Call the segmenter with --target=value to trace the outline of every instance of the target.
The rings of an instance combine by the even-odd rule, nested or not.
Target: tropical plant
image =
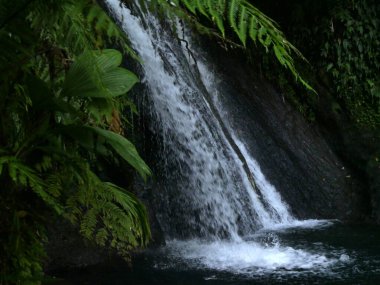
[[[347,3],[339,0],[329,15],[329,19],[322,22],[320,29],[323,36],[323,44],[321,48],[321,58],[323,59],[321,63],[332,79],[336,88],[336,93],[343,101],[353,120],[360,126],[380,127],[380,78],[379,74],[380,66],[380,38],[378,30],[380,25],[380,6],[377,1],[369,0],[360,0]]]
[[[258,9],[246,0],[215,0],[211,1],[207,0],[163,0],[145,1],[139,0],[144,7],[154,6],[155,11],[159,10],[162,13],[170,14],[167,18],[173,18],[173,15],[185,20],[196,28],[200,32],[214,35],[223,39],[227,38],[235,43],[240,42],[245,47],[249,45],[249,40],[254,44],[258,43],[264,48],[267,53],[271,51],[273,56],[277,59],[280,64],[291,72],[296,80],[300,81],[303,86],[310,90],[314,91],[312,87],[305,81],[296,68],[294,62],[293,55],[304,60],[306,60],[299,51],[288,41],[283,33],[278,28],[277,24]],[[233,34],[237,36],[238,41],[235,41]]]
[[[289,4],[284,2],[280,4],[275,1],[259,1],[265,9],[274,11],[274,6],[278,8],[273,16],[280,22],[286,23],[286,31],[290,36],[291,41],[305,53],[311,64],[311,71],[314,77],[318,77],[321,82],[331,90],[337,102],[342,106],[338,108],[348,116],[357,128],[370,131],[380,127],[380,80],[379,76],[380,60],[380,33],[378,32],[380,24],[380,6],[377,0],[355,0],[349,1],[337,0],[333,1],[327,0],[316,1],[310,0],[298,0]]]
[[[44,256],[45,226],[48,221],[46,217],[62,216],[76,224],[83,235],[99,244],[116,248],[118,252],[127,258],[131,248],[147,245],[150,235],[145,208],[134,195],[122,188],[99,178],[98,158],[103,157],[114,165],[126,160],[145,180],[151,171],[138,154],[133,144],[122,135],[119,118],[124,107],[133,105],[125,95],[139,80],[133,73],[121,67],[122,54],[115,50],[104,49],[106,43],[112,43],[124,47],[128,46],[125,37],[118,28],[96,3],[88,0],[74,1],[30,1],[18,0],[11,4],[7,1],[0,1],[0,43],[2,50],[0,57],[0,186],[0,204],[2,211],[0,222],[0,284],[38,284],[43,273],[41,263]]]

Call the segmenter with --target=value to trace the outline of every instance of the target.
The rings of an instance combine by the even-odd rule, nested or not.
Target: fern
[[[153,0],[166,11],[170,11],[175,14],[180,18],[187,20],[203,32],[214,34],[210,29],[200,24],[198,16],[203,16],[213,22],[223,38],[226,38],[226,27],[227,23],[231,27],[231,31],[237,36],[241,44],[246,47],[248,43],[248,39],[254,43],[260,43],[268,53],[271,51],[280,64],[291,72],[296,80],[298,80],[308,89],[314,91],[310,85],[303,79],[295,67],[292,55],[293,54],[305,60],[301,53],[290,43],[286,39],[284,35],[278,28],[276,23],[274,22],[246,0],[178,0],[174,1],[158,0]],[[183,10],[192,16],[184,16]],[[172,2],[174,5],[167,4]]]
[[[134,106],[125,94],[139,81],[133,73],[121,67],[122,53],[104,48],[109,44],[123,48],[124,52],[136,57],[129,47],[125,36],[94,0],[36,0],[32,1],[20,0],[10,1],[0,0],[0,43],[2,50],[0,57],[0,186],[0,207],[4,210],[0,219],[0,264],[0,284],[38,284],[42,274],[43,232],[48,219],[65,217],[75,224],[83,235],[101,245],[114,247],[127,257],[131,248],[147,245],[150,234],[145,208],[132,194],[114,184],[102,181],[95,173],[98,169],[100,154],[115,163],[125,160],[146,179],[150,171],[131,142],[122,136],[119,114],[124,106]]]
[[[238,31],[237,33],[240,39],[244,46],[246,46],[247,33],[248,27],[247,23],[248,19],[248,15],[245,7],[242,7],[242,8],[239,15]]]
[[[48,191],[52,189],[47,187],[47,185],[44,180],[39,177],[38,173],[34,170],[13,156],[4,156],[0,158],[0,176],[6,167],[8,171],[7,171],[10,178],[19,188],[30,187],[30,189],[36,193],[45,203],[49,205],[60,215],[63,211],[62,207],[56,198],[59,194],[57,193],[55,188],[53,191]]]
[[[89,170],[89,168],[84,168],[87,178],[75,194],[69,197],[67,205],[70,215],[70,220],[79,222],[80,226],[80,231],[86,238],[94,240],[100,245],[104,245],[108,243],[111,247],[115,247],[127,258],[130,248],[140,245],[146,245],[150,237],[150,232],[147,220],[147,216],[145,208],[134,195],[111,183],[100,181],[96,175]]]

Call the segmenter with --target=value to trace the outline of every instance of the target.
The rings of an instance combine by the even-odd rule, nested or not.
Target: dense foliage
[[[377,129],[380,125],[380,80],[379,76],[380,62],[380,3],[375,0],[327,1],[329,0],[315,1],[310,0],[287,3],[278,0],[264,1],[254,1],[275,19],[280,22],[290,39],[305,55],[311,64],[310,68],[315,78],[310,80],[318,80],[331,90],[341,107],[357,127]]]
[[[324,43],[321,49],[322,64],[333,80],[338,96],[342,97],[350,113],[358,124],[367,124],[375,126],[380,124],[380,37],[379,33],[380,21],[380,5],[376,5],[374,1],[351,1],[348,3],[339,3],[330,13],[330,18],[328,22],[326,18],[317,32],[321,32],[324,39]]]
[[[82,235],[100,245],[106,245],[117,249],[118,253],[127,257],[133,247],[146,245],[150,235],[145,208],[134,195],[112,183],[102,180],[102,160],[114,166],[124,160],[128,162],[145,180],[151,171],[140,157],[132,143],[123,136],[122,120],[127,118],[120,115],[127,108],[135,109],[132,102],[124,96],[138,80],[133,73],[121,67],[122,54],[115,50],[105,49],[107,45],[119,46],[133,58],[137,58],[129,48],[125,36],[95,1],[89,0],[8,1],[2,0],[0,4],[0,43],[2,50],[0,57],[0,93],[0,181],[2,189],[0,196],[2,215],[0,219],[1,267],[0,283],[37,284],[43,274],[41,263],[44,256],[45,228],[47,223],[59,216],[67,219],[77,225]],[[273,22],[253,6],[244,0],[224,1],[150,1],[148,6],[157,5],[171,12],[164,17],[180,16],[207,32],[225,39],[227,22],[231,27],[230,33],[235,33],[245,47],[248,37],[254,42],[258,41],[267,51],[271,49],[279,62],[286,67],[306,86],[310,88],[299,75],[294,66],[291,52],[299,53],[285,38]],[[211,22],[207,28],[197,16],[206,17]],[[217,26],[219,33],[212,30],[213,22]]]
[[[135,113],[134,105],[125,94],[139,81],[134,74],[121,66],[123,56],[120,52],[106,47],[118,47],[131,58],[136,58],[125,36],[107,15],[95,0],[0,0],[0,143],[0,206],[2,210],[0,221],[0,284],[37,284],[43,274],[42,261],[45,256],[46,224],[57,217],[65,218],[77,226],[81,234],[99,245],[113,247],[126,258],[132,248],[147,245],[150,234],[145,208],[133,194],[106,179],[102,172],[102,161],[114,167],[125,161],[145,179],[151,174],[132,143],[125,138],[122,121],[127,119],[124,115],[128,109]],[[379,125],[380,100],[379,89],[379,7],[374,0],[357,0],[345,4],[340,1],[297,1],[289,18],[280,20],[290,22],[304,17],[292,27],[294,41],[306,52],[314,68],[322,68],[334,84],[337,98],[342,100],[353,119],[359,123]],[[276,59],[278,65],[284,67],[309,90],[313,90],[300,75],[292,56],[297,55],[304,63],[302,55],[284,36],[275,23],[246,0],[216,1],[184,0],[140,1],[146,9],[156,9],[166,19],[175,22],[177,17],[193,25],[197,31],[219,37],[225,43],[246,47],[259,45],[270,58]],[[319,25],[312,24],[306,12],[311,6],[315,9]],[[266,2],[274,6],[275,0]]]
[[[122,136],[120,113],[124,107],[133,105],[125,95],[138,80],[133,73],[121,67],[122,54],[115,50],[103,49],[107,43],[126,47],[126,40],[117,27],[96,3],[89,0],[73,1],[69,0],[33,1],[0,1],[0,43],[2,52],[0,56],[0,183],[1,187],[0,196],[0,284],[36,284],[42,275],[42,260],[45,255],[43,244],[46,240],[45,225],[59,215],[77,225],[82,235],[98,244],[116,248],[119,253],[127,257],[132,247],[147,245],[150,235],[145,208],[133,194],[114,184],[101,179],[100,158],[115,166],[124,159],[146,179],[151,171],[141,159],[132,143]]]

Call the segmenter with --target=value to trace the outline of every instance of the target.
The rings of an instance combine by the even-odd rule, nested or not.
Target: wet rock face
[[[277,189],[290,207],[294,215],[299,218],[335,218],[345,220],[353,220],[361,218],[362,212],[362,198],[358,194],[362,187],[360,183],[333,151],[323,135],[319,126],[309,123],[266,82],[247,65],[236,57],[226,54],[218,48],[207,43],[207,47],[211,51],[208,56],[212,55],[211,62],[215,64],[224,93],[219,95],[224,105],[228,106],[229,122],[244,140],[258,162],[265,176]]]
[[[378,162],[376,161],[375,163],[370,161],[368,168],[369,168],[370,178],[371,203],[373,210],[373,211],[372,215],[376,222],[376,223],[380,224],[380,167]]]

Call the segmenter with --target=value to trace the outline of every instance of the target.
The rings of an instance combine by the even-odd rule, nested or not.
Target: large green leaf
[[[105,146],[105,139],[99,140],[94,134],[93,130],[85,126],[75,125],[68,125],[66,126],[62,126],[58,129],[62,134],[73,139],[82,147],[90,151],[95,151],[102,155],[109,155],[110,153]]]
[[[70,97],[84,97],[107,98],[117,97],[123,95],[127,92],[139,81],[135,74],[128,70],[119,66],[122,61],[122,56],[120,52],[116,50],[108,49],[109,50],[95,51],[87,51],[78,57],[68,72],[63,88],[63,95]]]
[[[104,155],[107,154],[106,147],[110,147],[132,166],[136,169],[144,180],[152,174],[150,169],[139,155],[134,145],[129,140],[122,136],[111,131],[105,130],[97,127],[87,126],[70,125],[68,126],[62,126],[61,130],[66,135],[74,139],[83,147],[90,150],[94,150]]]
[[[131,72],[129,70],[122,68],[118,67],[108,70],[102,77],[102,82],[104,85],[112,95],[112,97],[122,95],[129,91],[134,85],[134,84],[138,82],[138,78]]]
[[[88,127],[100,136],[105,139],[106,143],[110,145],[117,153],[137,170],[144,180],[146,180],[147,176],[151,175],[151,171],[150,169],[143,160],[138,153],[134,145],[128,140],[124,137],[120,135],[110,131],[95,127]]]

